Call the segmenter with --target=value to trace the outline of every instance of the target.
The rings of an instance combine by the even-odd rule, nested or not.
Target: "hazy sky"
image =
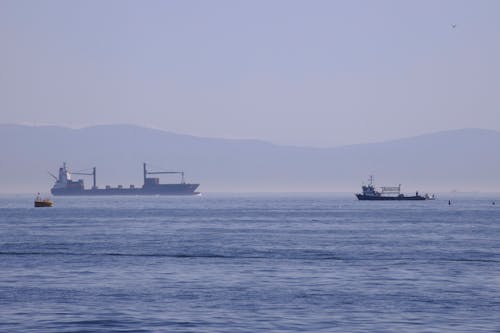
[[[455,128],[476,127],[500,130],[500,1],[438,1],[322,1],[258,0],[240,1],[40,1],[0,0],[0,123],[51,124],[80,127],[98,124],[129,123],[196,135],[235,138],[257,138],[284,144],[331,146],[348,143],[369,142]]]

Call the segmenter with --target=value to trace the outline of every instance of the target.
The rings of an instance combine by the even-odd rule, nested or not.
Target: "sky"
[[[500,131],[500,1],[491,0],[347,1],[295,0],[161,1],[46,1],[0,0],[0,123],[39,125],[58,125],[76,128],[102,124],[132,124],[199,136],[231,138],[255,138],[279,144],[323,147],[380,141],[444,130],[475,127]]]

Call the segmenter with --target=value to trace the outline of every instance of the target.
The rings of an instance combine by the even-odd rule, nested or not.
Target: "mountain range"
[[[482,191],[500,191],[500,132],[481,129],[462,129],[434,133],[384,142],[327,148],[298,147],[277,145],[257,140],[240,140],[197,137],[130,125],[103,125],[77,129],[53,126],[31,126],[3,124],[0,128],[0,169],[1,193],[21,193],[48,192],[54,181],[47,171],[55,174],[64,161],[72,171],[82,171],[97,167],[97,181],[99,188],[108,185],[142,185],[142,163],[147,162],[150,170],[185,170],[186,181],[200,183],[200,192],[351,192],[358,191],[363,180],[373,173],[378,185],[402,185],[403,192]],[[178,177],[162,177],[162,182],[178,182]],[[91,186],[91,178],[85,178],[86,187]]]

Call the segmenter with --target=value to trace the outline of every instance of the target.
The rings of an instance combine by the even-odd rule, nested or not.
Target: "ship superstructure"
[[[127,187],[120,185],[116,187],[106,186],[102,189],[97,186],[96,181],[96,168],[94,167],[91,172],[84,173],[82,172],[70,172],[64,162],[60,169],[57,177],[51,174],[56,181],[51,190],[52,195],[145,195],[196,195],[200,193],[195,191],[200,184],[186,183],[184,177],[184,171],[148,171],[146,163],[143,163],[143,184],[141,188],[134,185]],[[175,183],[161,184],[159,177],[149,177],[149,175],[158,175],[160,174],[177,174],[181,176],[180,183]],[[89,189],[84,188],[84,179],[72,180],[72,175],[84,175],[93,177],[93,186]]]

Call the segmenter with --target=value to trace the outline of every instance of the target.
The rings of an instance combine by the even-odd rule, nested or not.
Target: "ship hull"
[[[421,196],[402,196],[404,195],[398,196],[374,196],[370,195],[356,194],[356,196],[359,200],[380,201],[420,201],[425,200],[428,198]]]
[[[120,188],[90,189],[83,189],[77,188],[73,189],[69,188],[52,188],[51,191],[52,195],[57,196],[113,196],[156,195],[170,195],[175,196],[188,195],[196,195],[200,194],[196,190],[200,184],[162,184],[157,186],[137,188]]]

